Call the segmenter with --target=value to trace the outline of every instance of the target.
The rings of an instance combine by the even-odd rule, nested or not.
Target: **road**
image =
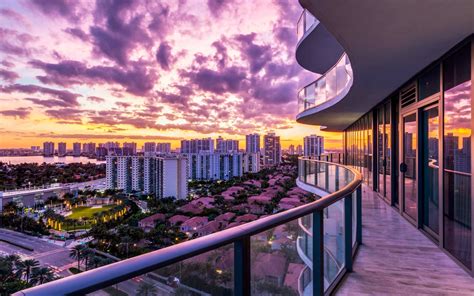
[[[33,258],[39,261],[41,265],[53,267],[61,276],[65,276],[69,275],[67,269],[72,266],[77,262],[69,257],[69,250],[68,248],[51,243],[36,237],[5,229],[0,228],[0,237],[6,240],[10,240],[34,249],[32,252],[5,242],[0,242],[0,254],[5,255],[12,254],[16,254],[25,259]]]

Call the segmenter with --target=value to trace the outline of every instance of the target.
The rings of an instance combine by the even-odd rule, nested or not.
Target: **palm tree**
[[[85,248],[85,246],[83,245],[76,245],[75,247],[71,249],[70,254],[69,253],[70,258],[77,260],[78,265],[77,267],[79,271],[80,269],[80,263],[83,258],[82,254]]]
[[[25,279],[28,284],[32,270],[38,266],[39,266],[39,262],[37,260],[33,259],[26,259],[28,260],[20,261],[19,263],[17,269],[18,267],[18,272],[21,274],[25,274]]]
[[[56,278],[54,274],[50,268],[46,267],[40,267],[38,268],[34,268],[32,272],[32,276],[31,283],[35,285],[40,285],[47,282],[54,280]]]
[[[151,284],[144,281],[140,284],[140,285],[136,291],[136,295],[139,296],[150,296],[155,295],[157,294],[157,290],[155,286]]]

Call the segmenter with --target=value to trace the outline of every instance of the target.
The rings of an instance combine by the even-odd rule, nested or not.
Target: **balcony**
[[[157,293],[171,294],[179,292],[206,295],[252,295],[279,293],[283,295],[321,295],[331,293],[340,282],[343,276],[352,270],[353,256],[361,240],[361,175],[355,170],[339,164],[301,158],[299,164],[298,185],[320,196],[316,201],[242,225],[152,252],[18,292],[14,295],[100,295],[104,293],[123,292],[133,295],[146,285]],[[304,261],[298,254],[298,244],[305,236],[306,254],[310,254],[307,248],[311,248],[311,256]]]
[[[322,73],[326,72],[335,64],[344,52],[342,47],[333,36],[326,30],[325,26],[320,23],[318,19],[311,14],[308,10],[304,10],[300,16],[297,23],[297,33],[298,43],[296,49],[296,59],[301,66],[310,71],[317,73]]]
[[[339,60],[330,70],[313,82],[301,89],[298,93],[298,108],[297,123],[314,124],[314,119],[313,115],[336,104],[346,96],[353,84],[353,75],[351,65],[349,59],[345,53],[344,53]]]

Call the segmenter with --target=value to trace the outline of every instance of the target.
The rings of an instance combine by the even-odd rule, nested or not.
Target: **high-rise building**
[[[145,144],[144,142],[144,147],[143,151],[145,155],[154,155],[156,151],[156,143],[154,142],[146,142]]]
[[[296,154],[299,155],[303,155],[303,149],[302,145],[297,145],[296,150]]]
[[[181,140],[181,147],[180,152],[183,153],[193,153],[208,152],[213,153],[214,151],[214,140],[210,138],[205,138],[201,139]]]
[[[269,133],[264,136],[264,165],[267,166],[271,166],[280,164],[281,160],[281,152],[280,137],[275,135],[275,133]]]
[[[194,180],[229,180],[230,178],[243,176],[243,153],[217,153],[201,152],[197,153],[186,154],[189,162],[189,177]]]
[[[43,155],[49,157],[54,155],[55,150],[55,146],[54,142],[44,142],[43,145]]]
[[[81,143],[77,142],[76,142],[74,143],[73,144],[73,156],[78,157],[81,155]]]
[[[288,154],[293,155],[295,154],[295,147],[292,143],[292,145],[290,145],[288,150]]]
[[[315,135],[311,135],[309,136],[304,137],[304,156],[307,157],[313,157],[318,156],[324,153],[324,137]]]
[[[243,172],[246,173],[256,173],[260,171],[261,167],[261,157],[260,152],[256,152],[258,153],[244,153],[243,156]]]
[[[255,133],[256,134],[252,134],[246,135],[246,152],[249,153],[256,153],[260,152],[260,135]]]
[[[171,197],[179,199],[183,199],[187,197],[188,189],[187,185],[188,177],[188,160],[184,157],[132,156],[109,156],[106,157],[106,185],[108,189],[120,189],[126,192],[136,191],[154,195],[158,198]]]
[[[96,143],[91,142],[89,143],[83,143],[82,147],[83,147],[82,151],[84,154],[91,155],[95,155],[96,149]]]
[[[65,156],[67,152],[67,147],[65,142],[59,142],[58,145],[58,156]]]
[[[170,154],[171,152],[171,143],[166,143],[166,142],[164,143],[157,143],[156,146],[156,152],[159,154]]]
[[[224,139],[223,138],[219,136],[216,140],[216,147],[215,151],[219,153],[226,153],[239,152],[239,142],[238,140]]]
[[[136,155],[137,145],[135,142],[127,143],[129,142],[124,142],[123,144],[122,151],[122,155],[126,156],[135,155]]]

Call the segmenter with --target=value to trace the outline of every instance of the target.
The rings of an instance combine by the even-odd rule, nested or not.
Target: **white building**
[[[275,135],[275,133],[270,133],[264,136],[264,165],[267,166],[271,166],[278,165],[281,161],[281,152],[280,137]]]
[[[255,153],[260,152],[260,135],[258,134],[248,134],[250,135],[246,135],[246,152],[249,153]]]
[[[312,135],[304,137],[304,156],[309,157],[318,156],[324,153],[324,137],[315,135]]]
[[[216,153],[202,152],[200,153],[193,153],[187,154],[189,165],[189,177],[194,180],[227,180],[233,177],[239,177],[243,175],[243,153]]]
[[[223,138],[219,136],[216,140],[216,147],[215,152],[222,153],[228,153],[239,152],[239,142],[238,140],[224,139]]]
[[[187,183],[188,179],[187,159],[183,157],[167,157],[145,156],[106,156],[106,184],[108,189],[121,189],[125,192],[138,191],[147,194],[154,194],[157,198],[170,197],[174,197],[179,199],[183,199],[187,197],[188,191]]]
[[[260,159],[260,153],[258,152],[256,153],[247,153],[243,154],[243,172],[246,173],[255,173],[259,172],[261,168]]]

